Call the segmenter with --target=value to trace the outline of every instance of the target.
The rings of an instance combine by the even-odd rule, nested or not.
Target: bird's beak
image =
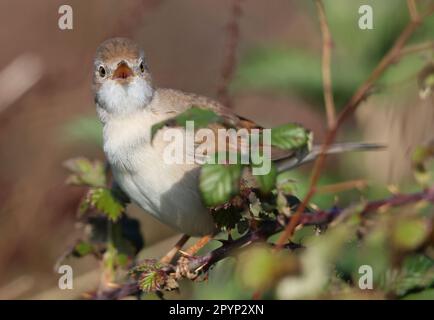
[[[133,75],[133,71],[131,69],[127,64],[125,61],[121,61],[118,65],[116,70],[114,72],[112,78],[115,79],[124,79],[124,80]]]

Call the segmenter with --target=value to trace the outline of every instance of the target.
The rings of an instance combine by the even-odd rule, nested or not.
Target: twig
[[[316,0],[315,3],[316,3],[322,36],[322,73],[324,93],[324,97],[326,112],[327,117],[328,127],[331,128],[335,125],[336,115],[333,94],[331,74],[331,50],[333,45],[331,35],[327,21],[325,13],[324,5],[322,0]]]
[[[264,221],[257,230],[251,231],[237,239],[232,241],[222,241],[222,246],[210,252],[203,256],[194,256],[189,258],[188,266],[188,270],[194,272],[199,269],[203,272],[208,271],[210,267],[219,261],[233,254],[238,250],[253,243],[265,241],[271,236],[282,231],[282,225],[276,221]],[[418,203],[420,201],[428,201],[434,204],[434,186],[423,191],[410,194],[397,194],[385,199],[365,203],[364,208],[358,213],[363,217],[378,210],[383,207],[396,207],[405,205]],[[316,226],[326,225],[338,218],[345,209],[341,208],[332,208],[331,210],[325,211],[319,211],[312,213],[304,212],[301,216],[299,223],[303,225],[318,225]],[[105,291],[96,298],[103,299],[119,299],[139,293],[140,291],[135,281],[131,281],[117,288]],[[162,269],[168,274],[176,272],[177,265],[168,265]],[[284,247],[291,250],[300,248],[300,246],[292,243],[285,243]],[[295,219],[292,216],[291,220]]]
[[[360,179],[356,180],[346,181],[343,182],[317,187],[316,190],[317,193],[335,193],[344,191],[352,189],[361,189],[366,188],[367,184],[366,180]]]
[[[410,14],[411,20],[414,21],[419,21],[420,18],[419,15],[417,8],[417,6],[415,0],[407,0],[408,9]]]
[[[427,41],[429,42],[425,42],[417,44],[407,46],[402,49],[399,56],[401,57],[405,55],[406,55],[423,51],[428,50],[434,50],[434,42],[432,41]]]
[[[226,48],[226,52],[225,59],[222,66],[221,75],[221,81],[218,87],[217,94],[218,99],[221,103],[227,107],[232,107],[232,102],[228,92],[228,88],[236,67],[236,52],[238,47],[239,37],[239,20],[242,14],[241,5],[241,0],[232,0],[231,17],[226,27],[227,35],[225,50]]]
[[[399,36],[392,47],[382,59],[366,81],[361,85],[340,113],[334,126],[328,130],[325,140],[323,144],[321,153],[315,162],[312,173],[308,192],[290,222],[286,227],[284,231],[278,239],[276,248],[280,249],[292,235],[301,218],[302,214],[315,193],[315,187],[319,179],[325,163],[326,155],[327,150],[334,140],[338,130],[348,116],[352,114],[360,104],[368,95],[374,84],[387,69],[391,65],[393,64],[404,46],[411,36],[420,25],[423,19],[431,15],[434,11],[434,5],[432,5],[424,15],[420,17],[420,20],[411,20]]]

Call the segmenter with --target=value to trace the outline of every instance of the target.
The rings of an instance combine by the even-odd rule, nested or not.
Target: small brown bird
[[[102,43],[97,50],[94,62],[94,88],[97,113],[103,124],[103,145],[105,154],[112,168],[114,179],[131,200],[162,222],[185,234],[192,236],[201,236],[214,234],[215,228],[211,214],[202,201],[199,189],[199,164],[179,164],[167,163],[163,157],[167,143],[163,140],[164,129],[160,130],[151,142],[151,127],[155,124],[175,116],[194,106],[212,110],[236,128],[261,128],[258,125],[237,115],[217,102],[204,97],[175,90],[156,88],[153,83],[144,53],[135,42],[125,38],[113,38]],[[277,165],[280,171],[289,169],[304,162],[314,159],[319,153],[319,147],[313,147],[311,152],[303,158],[295,157],[293,153],[282,156],[282,152],[273,152],[272,158],[276,159],[276,154],[279,153]],[[328,152],[335,153],[351,150],[370,149],[378,146],[367,144],[350,143],[331,146]]]

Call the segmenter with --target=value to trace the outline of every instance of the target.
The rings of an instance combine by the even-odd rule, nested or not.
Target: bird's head
[[[97,103],[97,108],[101,119],[110,116],[122,115],[134,112],[144,108],[148,105],[152,98],[154,91],[151,76],[147,66],[143,52],[136,43],[129,39],[125,38],[114,38],[104,41],[98,48],[94,60],[94,76],[93,80],[95,99]]]

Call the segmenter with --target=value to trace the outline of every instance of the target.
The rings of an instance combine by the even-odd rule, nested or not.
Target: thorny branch
[[[417,8],[416,1],[414,0],[407,0],[408,9],[410,14],[412,21],[419,21],[420,18],[419,15]]]
[[[305,197],[290,222],[286,227],[277,242],[277,249],[282,248],[288,239],[292,237],[295,229],[301,220],[303,212],[314,195],[316,191],[316,186],[325,163],[326,155],[326,151],[335,139],[339,128],[344,122],[368,96],[375,83],[392,64],[395,63],[406,43],[421,24],[423,20],[434,13],[434,5],[432,5],[425,14],[420,16],[419,20],[411,20],[396,40],[393,46],[381,60],[377,66],[372,72],[368,79],[360,86],[340,113],[334,126],[327,131],[326,137],[322,147],[322,151],[314,164],[308,191]]]
[[[402,49],[400,53],[400,57],[402,57],[402,56],[414,53],[429,50],[434,50],[434,42],[432,41],[429,41],[425,42],[412,45],[410,45]]]
[[[227,33],[226,46],[225,45],[226,52],[225,58],[222,66],[221,77],[221,81],[218,87],[217,94],[218,99],[225,106],[230,108],[232,105],[228,90],[229,85],[235,71],[236,65],[236,56],[239,39],[239,21],[242,14],[242,10],[241,5],[242,0],[232,0],[231,18],[226,26]]]
[[[238,250],[253,243],[266,241],[271,236],[282,231],[283,227],[278,221],[265,221],[260,225],[258,229],[249,231],[238,239],[229,241],[225,240],[221,240],[222,246],[202,256],[197,256],[187,257],[179,259],[177,265],[167,265],[162,269],[168,274],[174,274],[180,278],[189,274],[190,278],[199,276],[199,273],[208,271],[215,263],[233,254]],[[434,187],[432,187],[420,192],[409,194],[397,194],[388,198],[365,203],[364,206],[357,211],[360,216],[364,217],[384,207],[390,208],[402,206],[410,204],[415,204],[421,201],[426,201],[434,204]],[[317,211],[313,213],[305,212],[300,216],[298,223],[305,226],[313,225],[318,226],[323,226],[327,225],[339,217],[346,209],[336,207],[326,211]],[[137,281],[132,281],[119,287],[104,292],[97,297],[99,299],[121,299],[128,296],[139,294],[140,290],[137,285]],[[291,250],[301,248],[301,246],[290,242],[283,246]],[[295,217],[293,216],[288,220],[292,221]]]
[[[324,6],[322,0],[317,0],[315,1],[318,13],[322,35],[322,72],[324,92],[324,97],[326,112],[327,117],[328,127],[331,128],[335,125],[336,118],[332,84],[331,73],[331,50],[333,45],[331,35],[327,21]]]

